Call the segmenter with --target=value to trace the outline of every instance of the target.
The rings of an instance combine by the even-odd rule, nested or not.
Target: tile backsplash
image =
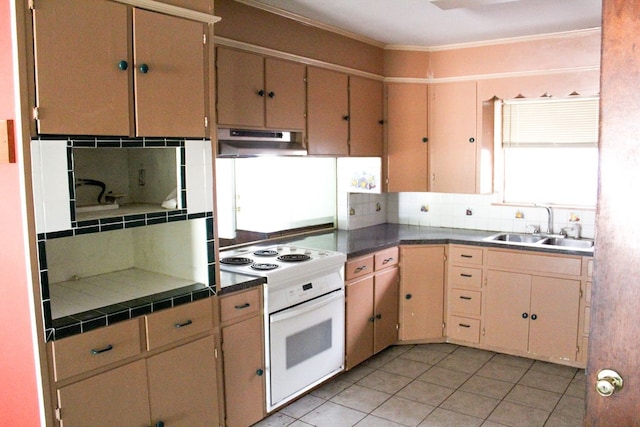
[[[343,193],[338,195],[339,228],[350,230],[381,224],[385,222],[412,225],[511,232],[527,232],[529,226],[536,226],[545,232],[547,225],[547,211],[540,207],[532,207],[500,205],[499,195],[477,195],[434,193],[401,193],[369,194]],[[569,219],[573,216],[580,218],[582,237],[593,238],[595,231],[595,209],[567,209],[553,208],[553,230],[556,234],[564,227],[569,226]]]

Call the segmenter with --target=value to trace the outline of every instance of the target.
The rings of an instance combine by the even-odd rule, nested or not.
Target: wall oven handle
[[[298,316],[302,313],[307,313],[329,304],[341,298],[344,298],[344,290],[341,289],[325,295],[291,308],[283,310],[283,311],[270,315],[270,323],[275,323]]]

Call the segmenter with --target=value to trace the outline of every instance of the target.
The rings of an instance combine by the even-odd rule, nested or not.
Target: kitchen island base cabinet
[[[400,341],[423,341],[440,342],[443,338],[444,310],[445,256],[446,252],[444,246],[401,246],[400,257],[401,261],[400,302],[400,324],[399,337]]]

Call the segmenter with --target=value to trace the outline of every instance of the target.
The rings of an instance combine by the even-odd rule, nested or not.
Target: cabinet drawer
[[[54,341],[52,347],[55,380],[58,381],[117,362],[141,353],[140,324],[138,319],[134,319],[70,337]]]
[[[498,267],[519,270],[532,271],[580,276],[582,268],[582,259],[578,257],[572,257],[557,255],[542,255],[518,252],[493,250],[488,250],[488,265],[492,267]]]
[[[195,335],[213,329],[213,305],[212,299],[208,298],[199,301],[183,305],[146,316],[147,350],[152,350],[175,341]]]
[[[398,247],[394,247],[378,252],[374,254],[375,269],[376,271],[385,268],[393,266],[398,264],[398,257],[399,251]]]
[[[346,263],[345,274],[345,280],[349,280],[369,274],[373,272],[374,268],[374,256],[371,255],[351,260]]]
[[[469,264],[482,265],[483,261],[483,250],[480,248],[476,248],[461,246],[452,246],[450,249],[450,258],[453,263],[464,263]]]
[[[455,340],[459,340],[474,343],[479,343],[480,337],[480,320],[454,316],[450,316],[450,323],[448,329],[448,333],[449,337]]]
[[[452,285],[466,287],[480,288],[482,284],[482,269],[471,268],[456,266],[451,267],[450,282]]]
[[[480,316],[481,312],[481,292],[461,289],[452,289],[449,299],[452,312],[475,316]]]
[[[262,287],[258,287],[245,292],[235,293],[224,297],[220,299],[221,322],[225,323],[238,318],[253,314],[258,314],[260,310],[261,293]]]

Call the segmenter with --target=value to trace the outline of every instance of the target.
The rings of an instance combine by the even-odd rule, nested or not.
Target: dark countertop
[[[345,253],[348,259],[365,255],[383,249],[399,245],[434,244],[445,244],[452,243],[549,253],[584,256],[593,256],[593,251],[567,249],[567,248],[504,243],[485,241],[484,239],[499,232],[450,228],[428,227],[394,224],[383,224],[354,230],[335,230],[320,232],[308,235],[285,238],[259,244],[254,246],[271,246],[275,243],[282,244],[289,244],[318,249],[323,249]],[[243,282],[244,278],[255,279],[248,276],[240,277],[233,277],[227,273],[221,277],[222,286],[227,288],[221,294],[247,288],[262,283],[253,283]]]

